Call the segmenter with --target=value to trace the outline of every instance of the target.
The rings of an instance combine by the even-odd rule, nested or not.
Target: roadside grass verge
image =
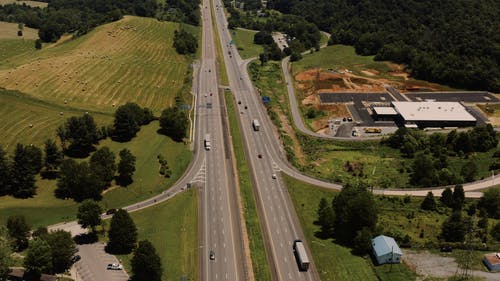
[[[243,201],[242,203],[249,241],[252,261],[254,271],[255,279],[261,281],[271,280],[270,271],[264,246],[264,243],[258,217],[249,169],[247,165],[242,140],[236,115],[236,109],[232,94],[229,92],[225,92],[225,97],[230,125],[231,133],[236,159],[239,176],[241,196]]]
[[[243,29],[237,29],[232,31],[232,37],[239,53],[242,59],[248,59],[246,58],[256,57],[263,52],[263,46],[259,45],[253,43],[254,35],[258,32],[250,30]]]
[[[163,273],[162,280],[167,281],[181,280],[182,276],[186,276],[188,280],[199,280],[198,263],[198,210],[197,199],[198,195],[196,189],[188,189],[188,190],[160,204],[130,214],[136,225],[138,230],[138,241],[146,239],[150,241],[154,246],[162,261]],[[131,274],[131,259],[133,254],[119,256],[123,263],[127,271]]]
[[[416,275],[403,264],[396,264],[392,266],[392,271],[388,271],[388,266],[374,266],[370,258],[357,256],[352,254],[350,249],[334,243],[332,239],[323,240],[315,236],[315,233],[319,231],[319,226],[315,225],[314,223],[319,202],[323,197],[330,199],[334,196],[336,192],[323,189],[294,179],[284,174],[285,182],[287,186],[303,229],[312,252],[314,261],[321,279],[322,280],[351,280],[355,281],[360,280],[390,280],[398,281],[415,280]]]
[[[217,56],[217,65],[218,71],[217,69],[219,83],[225,86],[228,86],[229,84],[227,72],[224,60],[223,52],[219,35],[215,16],[214,11],[212,8],[213,3],[211,1],[210,6],[210,8],[213,28],[215,44],[217,49],[216,58]]]
[[[159,124],[157,120],[150,124],[142,127],[137,136],[129,142],[125,143],[114,142],[109,139],[102,141],[98,147],[108,146],[115,154],[116,162],[120,161],[117,153],[124,148],[128,148],[136,158],[136,171],[133,177],[133,183],[126,187],[113,186],[104,193],[101,203],[104,209],[122,207],[145,199],[160,193],[168,188],[183,174],[189,163],[191,155],[187,145],[175,142],[165,136],[158,134]],[[0,197],[0,223],[4,223],[9,215],[23,214],[33,227],[50,225],[58,222],[74,220],[76,216],[77,203],[72,200],[62,200],[54,197],[54,191],[56,187],[56,180],[46,180],[38,179],[36,183],[37,187],[37,196],[27,199],[18,199],[8,196]],[[171,178],[165,178],[159,174],[158,154],[163,154],[172,172]]]

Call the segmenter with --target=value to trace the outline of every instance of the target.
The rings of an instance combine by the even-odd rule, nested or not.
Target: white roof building
[[[464,106],[457,102],[440,102],[432,101],[430,102],[392,102],[393,107],[406,122],[428,121],[467,122],[475,122],[476,118],[474,117],[466,110]]]

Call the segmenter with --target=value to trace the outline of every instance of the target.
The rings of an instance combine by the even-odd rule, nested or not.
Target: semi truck
[[[259,131],[260,129],[260,124],[258,120],[256,119],[255,118],[252,122],[252,125],[255,131]]]
[[[304,244],[301,240],[295,240],[293,246],[293,248],[296,260],[300,271],[306,271],[309,269],[310,261],[307,255]]]
[[[204,142],[204,146],[206,150],[210,150],[211,149],[211,145],[210,134],[205,134]]]

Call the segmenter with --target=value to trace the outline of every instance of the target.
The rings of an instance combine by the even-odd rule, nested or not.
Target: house
[[[394,239],[391,237],[381,235],[372,239],[372,244],[373,254],[379,265],[389,263],[401,263],[401,258],[403,254],[401,250]]]
[[[493,253],[491,254],[485,254],[483,258],[483,262],[490,271],[500,271],[500,253]]]

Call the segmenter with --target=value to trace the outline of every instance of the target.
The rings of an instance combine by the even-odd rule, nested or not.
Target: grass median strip
[[[228,115],[230,122],[231,132],[236,158],[240,183],[241,196],[243,200],[242,204],[243,204],[245,220],[250,243],[251,256],[254,270],[255,280],[264,281],[271,279],[268,263],[256,208],[256,205],[251,182],[249,169],[246,163],[245,155],[242,140],[236,115],[236,111],[234,101],[232,95],[228,92],[226,92],[226,102],[228,109]]]
[[[212,10],[211,14],[214,33],[214,37],[215,43],[217,47],[217,59],[219,79],[219,83],[223,85],[229,85],[227,73],[225,63],[224,64],[223,52],[221,44],[219,38],[218,30],[216,22],[216,19],[213,10]]]

